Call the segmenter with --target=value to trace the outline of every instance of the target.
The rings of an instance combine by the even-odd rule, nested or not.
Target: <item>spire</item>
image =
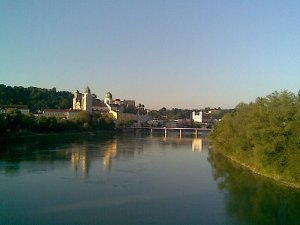
[[[89,87],[88,85],[85,89],[85,93],[90,93],[91,92]]]

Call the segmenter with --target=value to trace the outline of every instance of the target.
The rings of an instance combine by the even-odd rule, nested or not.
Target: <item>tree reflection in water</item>
[[[223,156],[213,151],[209,152],[208,160],[212,166],[214,179],[217,181],[218,188],[225,194],[225,206],[228,215],[237,220],[241,224],[279,224],[290,225],[300,224],[300,191],[281,186],[281,185],[269,179],[256,175],[239,165],[229,160]]]

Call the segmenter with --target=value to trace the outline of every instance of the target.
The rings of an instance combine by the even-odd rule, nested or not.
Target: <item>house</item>
[[[70,109],[66,112],[66,118],[69,119],[73,119],[77,117],[80,112],[82,112],[82,110],[78,110]]]
[[[45,117],[52,117],[59,118],[63,118],[67,119],[67,110],[65,109],[46,109],[44,110],[42,115]]]
[[[29,108],[25,105],[0,105],[0,113],[6,113],[10,111],[11,110],[18,110],[23,114],[28,115],[30,112]]]
[[[194,122],[198,123],[202,123],[202,117],[203,119],[202,115],[202,111],[196,112],[197,111],[193,111],[192,114],[192,118]]]
[[[45,109],[42,114],[42,116],[47,117],[53,117],[61,119],[73,119],[77,117],[80,112],[82,112],[82,110],[66,109]]]

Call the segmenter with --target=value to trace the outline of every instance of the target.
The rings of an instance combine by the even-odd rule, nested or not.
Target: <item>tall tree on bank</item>
[[[299,139],[300,129],[300,97],[290,92],[285,91],[281,92],[275,92],[263,98],[257,98],[256,101],[248,104],[241,103],[236,107],[235,112],[227,114],[223,117],[222,121],[217,123],[209,136],[210,142],[214,149],[262,174],[287,182],[300,185],[300,143]]]

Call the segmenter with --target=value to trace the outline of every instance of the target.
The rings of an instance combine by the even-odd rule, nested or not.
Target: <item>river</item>
[[[151,134],[91,135],[40,137],[17,141],[1,143],[0,152],[0,224],[140,224],[165,224],[180,224],[184,225],[201,224],[264,224],[275,224],[293,225],[300,224],[300,191],[285,187],[271,180],[258,176],[218,155],[208,148],[208,143],[205,133],[197,137],[185,134],[180,138],[174,133],[170,133],[167,137],[159,133]]]

